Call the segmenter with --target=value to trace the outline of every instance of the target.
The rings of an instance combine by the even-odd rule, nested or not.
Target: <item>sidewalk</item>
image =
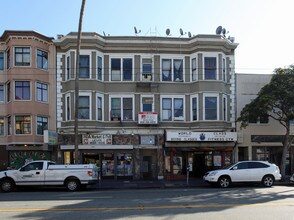
[[[185,188],[206,187],[212,187],[201,178],[190,178],[187,185],[187,180],[149,180],[151,181],[145,180],[101,180],[97,184],[93,186],[93,188],[100,189],[136,189],[157,188],[161,189],[168,188]],[[290,180],[289,182],[288,177],[285,181],[281,182],[282,181],[278,181],[273,185],[289,186],[291,185]]]

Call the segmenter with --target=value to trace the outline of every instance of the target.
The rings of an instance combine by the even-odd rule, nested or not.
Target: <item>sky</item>
[[[180,37],[180,28],[186,33],[190,31],[192,35],[205,34],[215,34],[217,26],[222,26],[229,32],[227,36],[235,37],[235,43],[239,44],[235,52],[235,72],[240,73],[249,73],[272,74],[275,68],[284,68],[294,63],[294,30],[293,26],[294,16],[294,0],[288,0],[173,0],[86,0],[83,19],[82,31],[115,36],[135,36],[134,27],[142,31],[137,35],[144,36],[166,36],[166,29],[169,28],[172,37]],[[49,37],[56,38],[57,34],[65,35],[71,32],[77,32],[82,0],[0,0],[0,36],[6,30],[32,30]],[[189,37],[187,34],[181,37]]]

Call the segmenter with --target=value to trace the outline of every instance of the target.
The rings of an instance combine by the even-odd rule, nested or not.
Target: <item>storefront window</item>
[[[102,154],[102,176],[114,176],[114,157],[113,153],[108,153],[110,154]]]
[[[117,176],[132,176],[133,174],[133,166],[132,155],[130,154],[118,154],[117,157]]]

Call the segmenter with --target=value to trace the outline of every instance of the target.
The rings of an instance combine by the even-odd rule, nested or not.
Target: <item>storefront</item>
[[[237,141],[237,132],[202,132],[180,131],[166,131],[165,156],[165,174],[167,179],[182,179],[186,177],[188,169],[190,177],[201,177],[208,171],[220,168],[233,162],[233,153],[236,141]]]

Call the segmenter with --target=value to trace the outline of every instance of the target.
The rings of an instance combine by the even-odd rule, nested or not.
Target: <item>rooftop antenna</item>
[[[184,33],[182,29],[181,27],[179,31],[181,36],[184,36],[182,35],[186,34],[186,32]]]
[[[222,26],[218,26],[216,30],[216,34],[219,35],[221,34],[223,29]]]
[[[171,36],[170,31],[170,29],[168,27],[166,30],[166,36]]]
[[[141,31],[140,29],[139,32],[135,26],[134,25],[134,30],[136,35],[142,32]]]

